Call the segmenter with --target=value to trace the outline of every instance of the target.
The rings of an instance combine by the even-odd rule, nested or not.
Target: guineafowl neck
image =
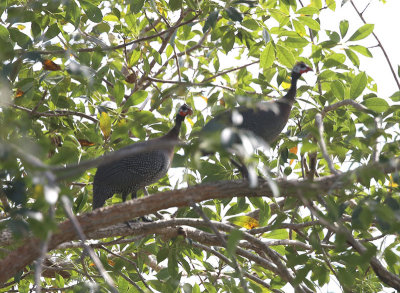
[[[180,131],[182,123],[184,119],[184,117],[177,115],[176,119],[175,120],[175,126],[168,132],[166,136],[170,138],[178,138]]]
[[[299,77],[295,76],[292,76],[291,85],[291,86],[289,90],[285,96],[286,99],[289,99],[294,100],[296,96],[297,86],[297,82]]]

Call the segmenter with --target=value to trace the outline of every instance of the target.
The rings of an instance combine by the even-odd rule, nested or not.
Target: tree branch
[[[98,123],[97,119],[84,113],[77,112],[68,110],[57,110],[42,112],[37,112],[28,108],[22,106],[14,105],[13,103],[12,107],[29,113],[33,116],[57,117],[66,116],[78,116],[92,121],[96,123]]]
[[[87,213],[77,217],[85,234],[95,231],[108,226],[127,221],[135,217],[140,217],[164,209],[188,206],[206,200],[250,196],[262,196],[273,197],[270,186],[267,182],[261,181],[257,187],[249,188],[247,181],[240,180],[236,181],[222,181],[197,185],[183,189],[157,193],[150,196],[129,201],[124,203],[98,209],[93,212]],[[307,194],[309,198],[329,192],[334,188],[353,188],[355,182],[360,182],[365,175],[367,170],[374,170],[386,173],[391,173],[400,168],[400,159],[396,158],[386,162],[370,163],[353,170],[336,175],[331,175],[316,179],[312,182],[292,180],[276,180],[282,195],[299,198],[299,193]],[[6,281],[13,276],[25,266],[31,263],[40,255],[40,240],[34,237],[28,237],[22,246],[11,252],[0,263],[0,267],[4,268],[0,274],[0,283]],[[76,239],[76,235],[71,222],[67,220],[59,225],[58,232],[53,235],[49,242],[49,249],[52,250],[62,243]]]

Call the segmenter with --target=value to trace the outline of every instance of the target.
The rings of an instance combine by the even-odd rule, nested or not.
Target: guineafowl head
[[[292,79],[299,79],[302,74],[308,72],[308,71],[312,71],[312,68],[307,65],[303,62],[301,62],[303,61],[299,62],[293,67],[292,72]]]
[[[193,114],[193,112],[191,108],[188,105],[184,104],[181,106],[180,107],[176,116],[176,120],[180,120],[183,121],[186,116],[189,115]]]

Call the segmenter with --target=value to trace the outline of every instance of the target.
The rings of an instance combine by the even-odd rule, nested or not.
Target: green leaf
[[[350,97],[351,99],[355,99],[359,96],[361,95],[367,84],[367,75],[363,72],[361,72],[354,78],[351,84],[350,91]]]
[[[204,33],[210,28],[214,28],[217,20],[218,18],[219,12],[217,9],[216,11],[212,11],[207,18],[203,27],[203,33]]]
[[[396,102],[400,101],[400,91],[398,91],[394,93],[390,98],[391,100]]]
[[[311,5],[313,7],[317,8],[319,11],[322,7],[322,1],[320,0],[311,0],[310,6]]]
[[[389,104],[383,99],[375,97],[367,99],[362,103],[366,106],[366,107],[378,113],[382,113],[389,109]]]
[[[4,26],[0,25],[0,39],[4,40],[4,41],[8,40],[9,36],[9,32],[8,31]]]
[[[118,22],[119,20],[119,19],[116,15],[112,14],[108,14],[104,16],[103,19],[105,21]]]
[[[242,22],[241,21],[243,20],[243,16],[236,8],[232,7],[229,7],[225,9],[225,10],[230,18],[234,21]]]
[[[294,19],[292,21],[296,32],[301,36],[305,36],[306,34],[306,30],[304,25],[298,21]]]
[[[80,1],[81,4],[83,9],[89,20],[94,21],[92,22],[98,23],[102,21],[103,17],[101,10],[96,6],[89,2],[85,1]]]
[[[356,67],[359,67],[360,63],[360,61],[356,53],[355,54],[352,50],[346,49],[345,48],[345,52],[347,56],[352,62]]]
[[[289,235],[288,231],[285,229],[277,229],[275,230],[274,230],[269,233],[264,234],[263,236],[264,238],[279,239],[288,239]]]
[[[296,11],[296,14],[305,15],[310,15],[317,14],[319,13],[319,9],[315,8],[316,7],[307,6],[305,7],[303,7]]]
[[[245,19],[247,20],[243,21],[241,25],[249,29],[255,31],[253,30],[258,30],[260,27],[258,23],[258,22],[253,19]]]
[[[271,42],[267,44],[265,48],[262,52],[260,56],[260,64],[261,68],[266,69],[271,67],[275,59],[275,50]]]
[[[139,60],[141,55],[141,51],[137,50],[134,50],[132,53],[132,54],[129,61],[129,66],[131,67],[135,65],[138,61]]]
[[[327,7],[333,11],[335,11],[336,7],[336,0],[326,0],[326,3]]]
[[[57,24],[56,23],[52,25],[51,25],[46,32],[45,35],[49,40],[57,36],[60,32],[60,31]]]
[[[340,27],[339,25],[340,31],[342,38],[344,38],[348,31],[349,26],[349,22],[346,20],[342,20],[340,23]]]
[[[289,50],[284,47],[280,45],[277,45],[276,48],[277,53],[277,57],[279,61],[281,64],[290,68],[294,67],[295,59],[293,55]]]
[[[222,42],[222,46],[225,52],[227,53],[232,50],[233,46],[235,42],[235,35],[233,31],[234,30],[230,30],[223,36],[221,42]]]
[[[124,96],[125,90],[124,84],[120,81],[117,81],[114,85],[113,89],[112,90],[114,96],[118,105],[120,105]]]
[[[148,92],[143,90],[138,90],[140,91],[137,91],[132,95],[130,99],[132,100],[132,104],[135,105],[139,104],[143,102],[144,102],[148,95]]]
[[[303,48],[309,44],[309,43],[306,39],[299,37],[288,37],[284,42],[286,46],[293,48]]]
[[[344,86],[341,81],[337,80],[333,80],[335,81],[331,82],[331,90],[334,96],[339,99],[342,100],[344,99],[345,95],[345,90]]]
[[[320,24],[315,20],[310,17],[305,16],[301,16],[297,18],[302,24],[306,25],[311,29],[317,31],[321,30],[320,29]]]
[[[169,3],[168,3],[171,10],[174,11],[181,9],[183,0],[169,0]]]
[[[146,0],[131,0],[128,2],[132,3],[130,5],[130,10],[135,13],[135,14],[140,12],[142,9],[144,5],[144,1]]]
[[[359,45],[352,45],[348,47],[350,48],[350,49],[355,51],[367,57],[373,57],[372,53],[369,50],[369,49],[363,46]]]
[[[32,42],[30,38],[19,30],[15,28],[10,28],[8,29],[10,36],[10,38],[15,42],[21,47],[23,48],[27,48]]]
[[[398,75],[400,78],[400,65],[398,65]]]
[[[168,271],[170,275],[171,276],[175,277],[178,276],[179,271],[178,266],[176,251],[176,249],[172,248],[169,249],[168,260]]]
[[[235,229],[229,233],[229,237],[227,243],[227,251],[228,255],[233,256],[234,256],[235,252],[236,252],[237,244],[242,238],[242,231]]]
[[[355,41],[360,40],[365,38],[372,33],[374,28],[374,24],[366,24],[361,27],[350,37],[349,41]]]

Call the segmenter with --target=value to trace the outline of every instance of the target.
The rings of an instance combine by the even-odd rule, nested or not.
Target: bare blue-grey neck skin
[[[171,138],[178,138],[180,131],[182,123],[187,115],[191,115],[193,112],[191,108],[188,105],[184,104],[179,108],[179,109],[177,114],[175,118],[175,126],[165,135]]]

